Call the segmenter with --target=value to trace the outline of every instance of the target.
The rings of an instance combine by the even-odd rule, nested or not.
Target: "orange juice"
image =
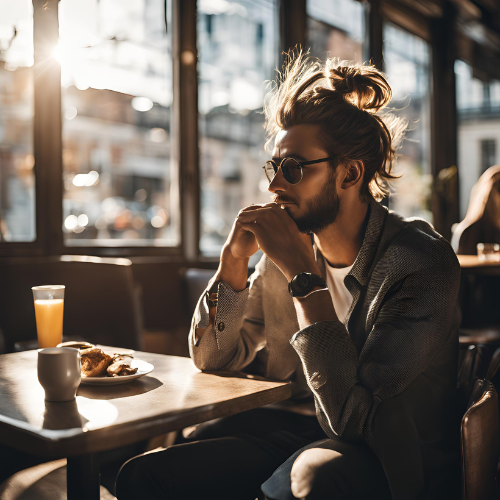
[[[64,299],[55,299],[47,300],[39,299],[34,301],[37,328],[38,342],[38,348],[55,347],[62,342],[63,321]]]

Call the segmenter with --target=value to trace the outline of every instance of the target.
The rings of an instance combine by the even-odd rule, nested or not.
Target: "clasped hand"
[[[226,246],[230,250],[233,257],[240,258],[247,258],[254,254],[259,247],[278,267],[289,281],[297,274],[301,272],[318,272],[310,235],[300,233],[294,221],[278,203],[270,203],[263,205],[252,205],[241,210],[234,224]]]

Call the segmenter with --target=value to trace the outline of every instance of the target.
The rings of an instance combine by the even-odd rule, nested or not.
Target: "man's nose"
[[[288,184],[283,175],[281,169],[278,169],[278,171],[269,185],[268,190],[270,192],[275,193],[279,191],[282,192],[287,190]]]

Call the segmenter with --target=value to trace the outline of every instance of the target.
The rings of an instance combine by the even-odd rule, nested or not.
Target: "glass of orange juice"
[[[64,301],[65,285],[45,285],[41,286],[32,287],[33,294],[37,329],[38,343],[39,348],[55,347],[62,342]]]

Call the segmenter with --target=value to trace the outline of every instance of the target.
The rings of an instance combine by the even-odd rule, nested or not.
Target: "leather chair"
[[[476,382],[480,378],[479,373],[484,372],[484,347],[472,345],[459,351],[459,369],[457,379],[457,385],[459,396],[459,400],[461,403],[461,411],[465,412]]]
[[[138,290],[133,281],[130,260],[79,256],[62,256],[45,258],[19,258],[1,259],[0,264],[0,275],[2,279],[0,290],[0,326],[4,335],[6,352],[13,352],[17,343],[17,349],[36,348],[36,324],[31,286],[47,284],[61,284],[66,285],[64,311],[64,335],[97,343],[117,346],[139,350],[142,344],[140,335],[142,318],[139,302]]]
[[[186,302],[186,313],[190,319],[191,318],[200,297],[203,292],[207,287],[209,281],[214,275],[216,271],[212,269],[189,268],[181,271],[184,278]]]
[[[475,383],[466,411],[462,419],[461,426],[462,472],[462,500],[492,500],[495,493],[495,479],[499,457],[500,435],[499,425],[498,396],[493,384],[489,380],[479,379]]]
[[[492,383],[499,374],[500,376],[500,348],[497,348],[492,357],[486,377],[486,379],[492,381]]]
[[[489,367],[486,377],[486,379],[492,382],[495,388],[499,394],[500,392],[500,348],[498,348],[493,355]],[[500,397],[499,399],[499,413],[500,411]]]

